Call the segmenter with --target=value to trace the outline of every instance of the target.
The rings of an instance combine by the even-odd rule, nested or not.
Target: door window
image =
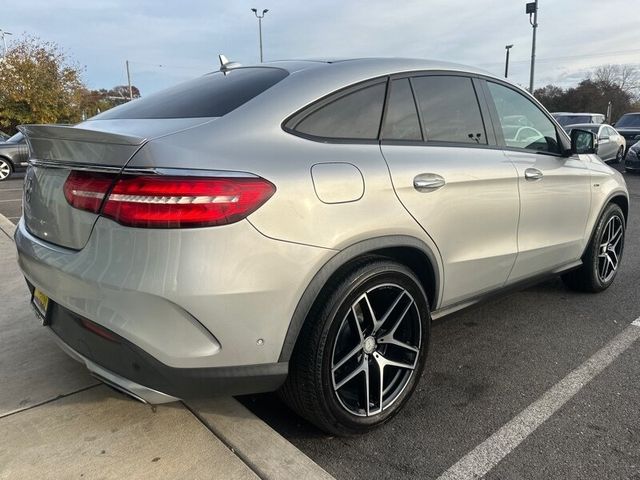
[[[415,103],[409,80],[406,78],[392,81],[384,124],[382,138],[388,140],[422,140],[421,130]]]
[[[510,88],[491,82],[487,82],[488,87],[497,111],[505,142],[507,147],[554,153],[561,153],[554,124],[537,105],[520,93]],[[526,118],[526,125],[522,125],[522,121],[515,123],[514,118]]]
[[[422,121],[424,138],[427,142],[438,141],[487,145],[487,140],[479,105],[471,78],[459,76],[438,76],[415,77],[411,79]]]

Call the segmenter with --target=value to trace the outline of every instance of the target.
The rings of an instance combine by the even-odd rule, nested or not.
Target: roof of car
[[[592,127],[611,126],[607,124],[604,124],[584,123],[581,123],[577,124],[570,124],[565,126],[565,128],[572,127]]]
[[[466,72],[494,77],[496,76],[491,73],[476,67],[449,62],[423,59],[409,58],[396,58],[380,57],[378,58],[333,58],[321,59],[281,60],[263,63],[255,66],[271,66],[285,69],[291,73],[310,68],[326,67],[330,66],[348,69],[354,68],[363,69],[374,70],[378,69],[388,73],[398,73],[408,71],[431,70],[442,70]],[[245,66],[254,66],[252,65],[242,65]]]
[[[588,115],[592,116],[599,115],[604,116],[603,114],[599,113],[578,112],[554,112],[553,115],[569,115],[573,116],[582,115]]]

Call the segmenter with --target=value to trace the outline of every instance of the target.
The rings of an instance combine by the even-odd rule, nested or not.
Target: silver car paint
[[[313,276],[338,252],[363,240],[389,235],[405,235],[418,239],[430,249],[441,283],[436,296],[434,317],[448,306],[472,301],[485,291],[539,271],[536,256],[541,249],[549,251],[548,270],[580,257],[602,206],[614,192],[628,196],[621,176],[594,158],[522,158],[493,149],[417,147],[412,155],[399,155],[404,147],[320,143],[285,133],[280,124],[298,109],[335,90],[373,77],[416,70],[444,70],[486,73],[450,64],[414,60],[377,59],[327,64],[298,62],[288,78],[219,120],[201,120],[174,133],[153,133],[152,122],[147,122],[149,133],[114,121],[89,121],[79,127],[145,138],[145,143],[126,164],[126,168],[178,168],[248,172],[264,177],[278,186],[275,195],[245,221],[223,227],[182,230],[150,230],[125,228],[103,217],[97,220],[84,248],[78,251],[55,247],[32,236],[22,220],[16,235],[21,267],[31,282],[64,306],[111,329],[139,345],[170,366],[227,366],[276,362],[296,305]],[[531,200],[524,208],[530,231],[520,258],[517,241],[518,199],[522,188]],[[412,190],[412,180],[421,172],[441,175],[447,183],[438,191],[425,193]],[[540,167],[546,174],[541,181],[524,185],[518,164]],[[322,168],[321,185],[341,185],[340,196],[327,198],[317,191],[313,170]],[[572,216],[557,232],[554,227],[567,219],[549,213],[554,194],[569,202],[560,208]],[[354,166],[365,180],[362,188],[352,178],[341,184],[346,164]],[[501,213],[484,219],[482,208]],[[418,168],[417,160],[424,156],[429,168]],[[562,182],[567,178],[574,182],[565,193]],[[489,164],[475,172],[482,157]],[[535,224],[545,234],[535,235]],[[583,237],[575,236],[580,225]],[[273,64],[286,68],[289,62]]]
[[[100,217],[86,246],[80,251],[56,248],[37,239],[27,231],[23,221],[19,223],[16,235],[20,266],[27,279],[62,306],[102,325],[136,344],[165,364],[175,367],[209,367],[277,362],[288,327],[288,322],[304,289],[315,272],[337,252],[331,250],[272,240],[260,234],[246,221],[213,229],[157,230],[127,228]]]

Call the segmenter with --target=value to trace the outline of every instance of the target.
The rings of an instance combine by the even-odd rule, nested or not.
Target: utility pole
[[[531,56],[530,77],[529,92],[533,94],[534,85],[535,63],[536,41],[536,35],[538,24],[537,20],[538,6],[538,0],[526,4],[526,12],[529,16],[529,20],[531,25],[533,29],[532,46]]]
[[[6,57],[7,53],[7,47],[6,42],[5,35],[12,35],[12,33],[4,31],[5,30],[0,29],[0,36],[2,37],[3,47],[3,58]]]
[[[126,60],[126,65],[127,79],[128,83],[129,99],[132,100],[133,98],[132,89],[130,73],[129,62],[130,61]]]
[[[258,20],[259,32],[259,43],[260,59],[260,63],[264,62],[263,61],[263,50],[262,31],[261,24],[262,20],[267,12],[270,10],[266,9],[263,10],[261,15],[259,15],[257,10],[256,8],[252,8],[251,10],[254,14]]]
[[[508,78],[509,60],[510,53],[510,49],[515,45],[511,44],[505,46],[506,51],[505,68],[505,78]]]

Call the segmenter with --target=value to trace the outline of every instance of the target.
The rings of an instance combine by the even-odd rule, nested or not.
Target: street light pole
[[[263,50],[262,31],[261,22],[265,15],[265,14],[270,10],[266,9],[263,10],[261,15],[259,15],[257,10],[256,8],[252,8],[251,10],[254,14],[258,20],[259,32],[259,41],[260,61],[262,64],[263,60]]]
[[[3,46],[3,57],[6,57],[7,53],[7,47],[6,42],[5,35],[12,35],[12,33],[4,31],[5,30],[0,29],[0,34],[2,38]]]
[[[532,45],[531,57],[530,76],[529,92],[533,94],[535,67],[536,35],[538,24],[537,20],[538,6],[538,0],[526,4],[526,13],[529,14],[529,21],[533,28]],[[533,15],[533,21],[531,20]]]
[[[515,45],[511,44],[505,46],[506,51],[505,68],[505,78],[508,78],[509,61],[510,53],[510,49]]]

